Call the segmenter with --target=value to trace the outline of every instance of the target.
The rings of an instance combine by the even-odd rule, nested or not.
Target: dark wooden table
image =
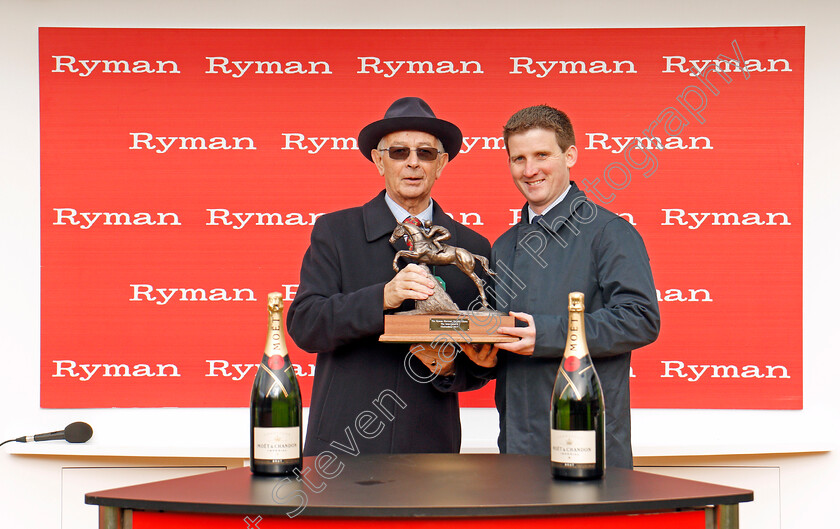
[[[521,455],[460,454],[349,455],[336,451],[305,458],[301,473],[283,478],[253,476],[248,467],[86,494],[86,504],[100,505],[100,527],[111,529],[184,527],[258,529],[281,527],[390,527],[402,525],[468,528],[480,523],[481,528],[511,526],[556,527],[558,517],[565,517],[578,528],[597,527],[656,528],[738,528],[738,503],[753,500],[753,491],[609,467],[603,480],[580,482],[552,480],[547,458]]]

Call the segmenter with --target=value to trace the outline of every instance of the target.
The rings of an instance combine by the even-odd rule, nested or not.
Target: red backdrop
[[[802,170],[804,27],[774,28],[517,30],[221,30],[44,28],[40,30],[42,282],[41,401],[43,407],[245,406],[264,342],[266,293],[278,289],[292,300],[314,215],[364,203],[384,187],[380,176],[354,146],[359,129],[380,117],[393,99],[411,94],[425,98],[440,117],[457,123],[465,135],[462,151],[435,186],[434,197],[449,212],[493,241],[513,223],[523,200],[510,181],[500,130],[510,114],[527,105],[547,103],[567,111],[575,125],[580,158],[571,175],[592,197],[634,223],[646,241],[660,298],[662,332],[658,342],[633,353],[633,407],[758,408],[796,409],[802,407]],[[290,344],[305,396],[309,394],[315,358]],[[465,406],[493,406],[491,387],[461,397]]]

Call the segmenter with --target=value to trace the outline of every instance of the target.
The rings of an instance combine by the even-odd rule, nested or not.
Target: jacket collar
[[[575,182],[571,181],[570,186],[571,188],[564,199],[547,213],[540,224],[546,228],[558,232],[568,221],[572,213],[581,207],[586,198],[585,193],[579,189]],[[523,207],[521,212],[520,225],[528,225],[528,204],[526,203]]]
[[[374,198],[362,206],[363,219],[366,238],[367,242],[371,242],[385,236],[389,236],[395,229],[397,222],[385,201],[385,190],[383,190]],[[457,246],[457,235],[455,229],[456,224],[441,208],[437,202],[433,200],[433,224],[442,226],[451,232],[451,237],[446,243]]]

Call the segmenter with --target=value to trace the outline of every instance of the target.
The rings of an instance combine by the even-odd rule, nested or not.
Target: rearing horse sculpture
[[[392,244],[407,235],[411,243],[411,249],[398,251],[393,261],[393,269],[399,272],[398,261],[400,257],[410,258],[429,265],[447,265],[454,264],[474,282],[479,292],[484,307],[490,310],[481,280],[475,273],[475,264],[477,260],[489,275],[497,275],[490,267],[488,259],[483,256],[474,254],[463,248],[439,243],[450,238],[450,232],[441,226],[429,226],[429,231],[410,223],[399,223],[389,239]]]

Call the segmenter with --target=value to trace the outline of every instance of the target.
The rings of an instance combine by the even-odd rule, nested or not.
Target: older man
[[[457,389],[469,389],[474,381],[468,379],[467,359],[461,355],[452,365],[449,358],[438,362],[422,353],[412,356],[407,345],[379,343],[378,338],[384,331],[384,314],[413,308],[414,301],[430,297],[436,281],[415,264],[409,264],[395,275],[391,265],[397,251],[406,249],[406,241],[388,242],[398,221],[428,222],[445,227],[451,234],[450,243],[488,257],[491,248],[487,239],[451,219],[431,197],[432,187],[449,161],[458,155],[463,135],[456,125],[437,118],[425,100],[408,96],[393,102],[382,119],[369,124],[359,133],[358,146],[363,155],[372,162],[384,180],[384,190],[365,205],[320,216],[313,228],[310,246],[303,259],[298,292],[288,312],[287,325],[290,336],[303,349],[317,355],[304,455],[316,455],[326,450],[354,453],[459,452],[461,435]],[[461,307],[466,307],[479,295],[473,282],[454,267],[441,267],[433,271],[446,286],[447,293]],[[457,375],[431,384],[431,366],[439,375],[457,371]]]
[[[568,320],[566,300],[572,290],[585,293],[585,324],[588,346],[601,381],[606,404],[606,465],[632,468],[629,377],[631,351],[655,341],[659,331],[659,310],[648,255],[639,233],[622,218],[591,202],[569,177],[578,156],[572,124],[565,113],[542,104],[518,111],[505,124],[504,135],[513,182],[526,200],[519,223],[508,230],[493,244],[493,269],[513,271],[496,277],[496,308],[508,311],[527,326],[498,329],[520,340],[478,350],[465,346],[466,353],[484,367],[495,367],[497,408],[500,416],[499,448],[501,452],[549,455],[549,404],[555,377],[565,346]]]

